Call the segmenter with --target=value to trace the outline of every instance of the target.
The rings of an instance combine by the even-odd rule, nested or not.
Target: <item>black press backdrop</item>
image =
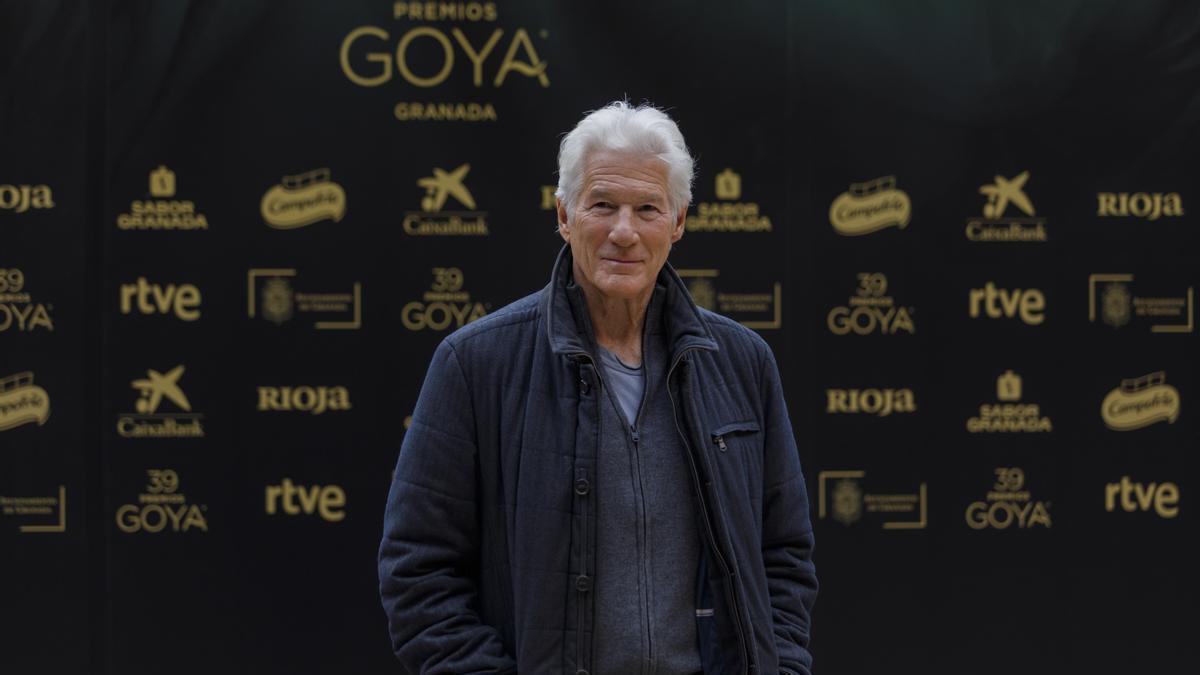
[[[820,673],[1178,673],[1194,660],[1194,586],[1195,318],[1200,12],[1192,2],[921,3],[847,2],[297,2],[112,0],[108,2],[3,2],[0,25],[0,671],[8,673],[396,673],[376,592],[375,556],[390,473],[432,349],[451,330],[544,285],[559,244],[547,191],[555,182],[557,140],[585,111],[622,97],[668,107],[699,160],[689,231],[671,255],[699,302],[758,329],[779,357],[812,501],[821,587],[812,645]]]

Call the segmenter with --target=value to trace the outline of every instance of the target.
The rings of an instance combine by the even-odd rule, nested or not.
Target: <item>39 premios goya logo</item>
[[[357,281],[351,282],[348,290],[319,289],[305,278],[303,283],[296,268],[251,268],[247,275],[247,311],[250,319],[261,319],[278,326],[288,324],[295,318],[303,322],[311,321],[314,328],[320,330],[356,330],[362,327],[362,283]]]
[[[468,162],[448,171],[434,166],[431,175],[419,178],[415,183],[425,191],[420,203],[420,210],[406,211],[402,224],[403,231],[410,236],[486,236],[490,233],[486,211],[476,210],[476,200],[464,182],[472,166]],[[460,208],[456,210],[444,208],[451,197]]]
[[[194,201],[176,199],[177,181],[176,173],[162,164],[149,173],[149,199],[135,199],[130,202],[129,210],[117,216],[116,223],[119,229],[138,231],[163,230],[207,230],[209,226],[206,216],[198,210]]]
[[[1133,293],[1135,289],[1139,290],[1144,286],[1140,281],[1135,288],[1133,274],[1123,273],[1089,274],[1089,322],[1101,323],[1117,330],[1130,325],[1147,328],[1154,333],[1191,333],[1195,331],[1194,308],[1194,291],[1192,286],[1168,295],[1156,294],[1152,296]],[[1153,291],[1154,287],[1145,283],[1145,289]]]
[[[974,530],[997,529],[1023,529],[1048,528],[1052,527],[1051,502],[1038,499],[1026,486],[1026,475],[1023,469],[1018,467],[1001,467],[994,469],[995,481],[992,487],[981,500],[970,503],[965,512],[966,525]]]
[[[678,269],[677,273],[684,281],[696,304],[701,307],[728,316],[753,329],[778,329],[782,327],[782,284],[777,281],[772,283],[770,290],[730,292],[728,288],[731,283],[727,280],[718,280],[721,273],[719,269]]]
[[[1022,402],[1023,391],[1022,378],[1011,370],[1007,370],[996,379],[996,401],[980,404],[977,415],[969,418],[966,423],[966,428],[969,433],[1034,433],[1049,432],[1053,430],[1051,418],[1045,415],[1037,403]]]
[[[897,189],[895,176],[885,176],[870,181],[851,183],[848,190],[834,199],[829,210],[829,219],[835,231],[844,236],[857,236],[871,233],[892,226],[903,229],[907,226],[911,218],[911,204],[908,196],[904,191]]]
[[[714,193],[717,201],[702,201],[697,204],[695,212],[688,215],[685,226],[688,231],[703,232],[769,232],[773,229],[770,217],[762,213],[758,203],[742,200],[742,177],[730,168],[726,168],[714,177]]]
[[[171,533],[208,532],[208,523],[206,517],[207,505],[193,502],[180,490],[180,477],[174,469],[150,469],[146,471],[147,481],[143,492],[136,496],[136,500],[119,506],[115,513],[116,526],[122,532],[129,534],[142,532],[153,534],[167,532]]]
[[[850,526],[867,521],[889,530],[910,530],[925,529],[928,523],[927,486],[925,482],[920,482],[915,492],[866,492],[864,486],[867,481],[867,472],[862,470],[832,470],[818,472],[818,520],[830,519],[845,526]]]
[[[1122,380],[1119,387],[1112,390],[1106,395],[1101,404],[1101,417],[1107,427],[1115,431],[1131,431],[1161,422],[1173,424],[1180,416],[1181,400],[1178,390],[1166,382],[1165,371],[1157,371],[1144,376]]]
[[[548,62],[541,54],[550,32],[502,21],[498,2],[438,2],[380,3],[390,8],[395,23],[387,28],[366,24],[350,30],[341,41],[338,57],[343,74],[353,84],[363,88],[387,87],[401,98],[393,107],[393,115],[398,121],[467,122],[494,122],[506,111],[492,100],[502,87],[522,92],[522,105],[537,105],[538,95],[531,93],[550,87]],[[446,89],[457,91],[474,90],[471,100],[443,93]],[[536,83],[536,87],[520,86],[525,82]]]
[[[1048,240],[1046,219],[1037,216],[1034,205],[1025,190],[1030,177],[1030,171],[1024,171],[1011,178],[996,174],[992,182],[981,186],[978,191],[986,198],[982,210],[982,217],[974,216],[966,220],[965,235],[969,241],[994,243],[1021,242],[1044,242]]]
[[[833,307],[827,314],[827,325],[832,334],[843,335],[853,333],[859,335],[879,334],[888,335],[899,333],[914,334],[916,329],[914,320],[915,308],[910,305],[900,305],[892,296],[888,295],[889,286],[887,277],[881,273],[857,273],[858,285],[846,304]]]
[[[50,415],[50,399],[46,391],[34,383],[34,374],[28,370],[0,378],[0,432],[30,423],[35,423],[40,426],[46,423]]]
[[[134,412],[121,413],[118,417],[116,428],[119,435],[125,438],[204,438],[203,415],[194,410],[180,383],[185,370],[185,365],[179,365],[163,373],[149,368],[145,377],[132,380],[130,386],[137,394],[134,403]]]
[[[401,321],[405,328],[411,331],[431,330],[435,331],[454,330],[487,314],[492,305],[472,298],[471,294],[465,289],[465,278],[461,269],[456,267],[432,267],[432,281],[429,290],[423,293],[420,300],[413,300],[404,305],[401,311]]]
[[[346,195],[342,186],[332,180],[329,168],[321,168],[306,173],[283,176],[280,183],[269,188],[262,198],[260,204],[260,211],[265,224],[271,228],[284,230],[300,228],[324,220],[341,221],[346,211]]]
[[[53,304],[46,302],[42,296],[32,294],[27,286],[26,276],[21,268],[0,268],[0,333],[5,333],[10,331],[23,332],[53,331]]]
[[[43,210],[52,209],[56,206],[50,186],[43,184],[33,185],[0,183],[0,212],[6,212],[16,214],[22,214],[32,210]]]

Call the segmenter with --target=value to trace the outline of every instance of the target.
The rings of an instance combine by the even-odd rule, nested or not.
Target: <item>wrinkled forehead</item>
[[[584,163],[582,179],[582,194],[588,197],[602,196],[619,197],[635,201],[668,201],[668,165],[655,154],[625,151],[597,150],[588,154]]]

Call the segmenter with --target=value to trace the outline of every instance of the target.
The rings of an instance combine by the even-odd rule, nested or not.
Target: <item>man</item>
[[[629,674],[810,673],[810,612],[817,590],[805,485],[772,351],[759,336],[731,320],[698,308],[666,260],[672,244],[682,238],[694,164],[676,124],[656,108],[616,102],[585,117],[560,145],[557,214],[564,245],[546,288],[460,329],[442,342],[433,358],[399,457],[387,508],[379,565],[381,592],[396,654],[408,672]]]

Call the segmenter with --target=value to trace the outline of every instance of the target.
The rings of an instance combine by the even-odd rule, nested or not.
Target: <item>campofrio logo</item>
[[[841,194],[832,202],[829,212],[829,219],[836,232],[848,236],[857,236],[867,234],[892,226],[904,229],[909,223],[911,216],[911,204],[908,196],[904,191],[897,189],[895,176],[886,176],[869,181],[850,184],[848,191]]]
[[[179,491],[180,481],[178,473],[172,469],[150,469],[146,471],[148,480],[144,492],[138,495],[135,503],[127,503],[117,508],[115,518],[118,529],[127,534],[142,532],[153,534],[162,532],[183,533],[193,531],[208,532],[208,524],[205,515],[208,505],[189,502],[185,494]]]
[[[34,373],[27,371],[0,378],[0,432],[29,423],[35,423],[39,426],[44,425],[50,415],[50,399],[46,391],[34,383]]]
[[[342,186],[331,180],[331,172],[327,167],[301,174],[283,176],[280,184],[274,185],[264,194],[260,203],[260,211],[264,221],[270,227],[283,230],[300,228],[327,219],[338,222],[344,217],[346,209],[346,195]]]
[[[1108,428],[1117,431],[1129,431],[1139,429],[1160,422],[1172,424],[1178,419],[1180,412],[1180,395],[1176,388],[1166,383],[1166,372],[1158,371],[1141,377],[1122,380],[1119,388],[1114,389],[1107,394],[1101,405],[1101,417]]]

